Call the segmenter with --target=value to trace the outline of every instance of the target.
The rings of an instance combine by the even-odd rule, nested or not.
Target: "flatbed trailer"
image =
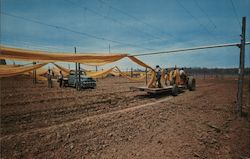
[[[138,91],[142,91],[147,93],[150,94],[166,93],[172,93],[172,95],[177,96],[180,91],[181,90],[186,88],[186,86],[184,85],[178,85],[178,88],[175,84],[174,86],[168,86],[161,88],[149,88],[145,86],[139,87],[130,87],[130,90]]]

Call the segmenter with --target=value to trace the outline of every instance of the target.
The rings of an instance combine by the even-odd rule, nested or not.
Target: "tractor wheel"
[[[170,85],[174,85],[175,84],[175,80],[173,78],[170,82]]]
[[[175,83],[172,88],[172,94],[173,96],[177,96],[179,92],[179,89],[177,85]]]
[[[191,76],[188,78],[188,87],[189,91],[191,91],[195,90],[196,84],[196,83],[195,79]]]

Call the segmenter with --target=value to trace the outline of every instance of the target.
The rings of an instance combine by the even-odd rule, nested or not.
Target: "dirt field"
[[[1,158],[140,158],[144,159],[161,158],[181,158],[185,159],[194,158],[209,158],[213,159],[218,158],[239,158],[250,157],[250,133],[249,106],[249,96],[247,82],[244,87],[245,91],[244,98],[244,117],[240,118],[234,114],[237,88],[237,81],[233,79],[197,79],[197,87],[196,91],[186,91],[175,97],[168,95],[150,96],[142,92],[134,91],[130,91],[129,87],[143,85],[143,83],[131,83],[122,78],[113,78],[99,79],[96,89],[90,89],[79,92],[72,88],[58,88],[58,84],[54,82],[54,88],[48,89],[46,83],[41,83],[33,85],[31,79],[23,77],[14,77],[16,78],[1,79]]]

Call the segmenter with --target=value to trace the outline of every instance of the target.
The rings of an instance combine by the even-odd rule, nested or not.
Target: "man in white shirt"
[[[185,80],[186,78],[186,74],[183,68],[181,68],[180,72],[180,76],[182,80]]]
[[[50,69],[48,69],[47,77],[48,83],[48,88],[52,88],[52,73]]]
[[[158,87],[161,88],[162,87],[161,84],[161,69],[158,64],[155,69],[157,82],[158,83]]]

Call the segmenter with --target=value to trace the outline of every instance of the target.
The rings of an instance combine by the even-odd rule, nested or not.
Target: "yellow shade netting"
[[[17,67],[9,66],[8,68],[8,65],[0,65],[0,77],[6,77],[13,76],[21,74],[30,72],[31,71],[42,67],[48,63],[41,63],[43,64],[38,64],[30,66],[21,66]]]
[[[115,67],[112,67],[112,68],[105,70],[103,70],[95,72],[85,72],[88,74],[86,75],[94,78],[103,77],[104,77],[108,74],[112,72]]]
[[[46,75],[48,71],[48,70],[42,67],[40,69],[39,67],[36,71],[36,75],[43,76],[41,75]],[[30,72],[31,75],[33,72]]]
[[[137,77],[130,77],[127,73],[123,72],[116,66],[105,70],[95,71],[86,71],[86,75],[90,77],[95,78],[105,77],[110,74],[114,75],[115,76],[121,76],[127,78],[128,80],[135,81],[141,81],[145,79],[146,77],[146,76],[145,72],[141,72],[142,76],[135,78]],[[69,74],[69,72],[70,70],[57,64],[53,64],[57,67],[57,69],[53,69],[53,71],[57,74],[59,74],[60,69],[63,73],[65,69],[65,71]],[[151,72],[148,73],[151,74]]]
[[[51,53],[43,51],[41,51],[27,50],[14,48],[4,47],[1,46],[0,55],[0,59],[17,60],[29,61],[48,62],[54,62],[58,61],[63,62],[75,62],[90,65],[98,66],[117,61],[127,56],[127,54],[94,54],[87,53],[89,54],[83,53],[74,54],[70,53]]]
[[[138,59],[133,56],[130,56],[126,54],[93,54],[87,53],[89,54],[83,53],[76,54],[68,53],[51,53],[43,51],[38,51],[21,49],[15,48],[5,47],[1,46],[0,53],[0,59],[15,60],[31,61],[42,62],[54,62],[58,61],[63,62],[75,62],[84,64],[98,66],[114,62],[119,60],[125,57],[127,57],[131,60],[139,65],[150,69],[153,70],[153,68]],[[0,67],[0,77],[5,77],[12,76],[20,74],[31,71],[32,70],[37,69],[45,65],[46,64],[38,64],[36,65],[24,67],[7,69],[2,67],[1,69]],[[109,73],[115,69],[113,68],[107,70],[99,72],[94,73],[89,76],[95,77],[99,77]],[[153,71],[152,70],[151,79],[148,86],[149,87],[154,87],[155,76],[155,72]],[[120,75],[125,77],[131,80],[135,79],[128,76],[128,75],[120,71],[119,68],[115,67],[116,69],[120,74]],[[64,72],[67,73],[69,70],[62,68],[58,67],[58,65],[55,65]]]
[[[59,65],[55,63],[53,63],[57,68],[66,74],[69,74],[70,73],[70,69],[68,69]],[[58,73],[59,75],[59,72]]]

